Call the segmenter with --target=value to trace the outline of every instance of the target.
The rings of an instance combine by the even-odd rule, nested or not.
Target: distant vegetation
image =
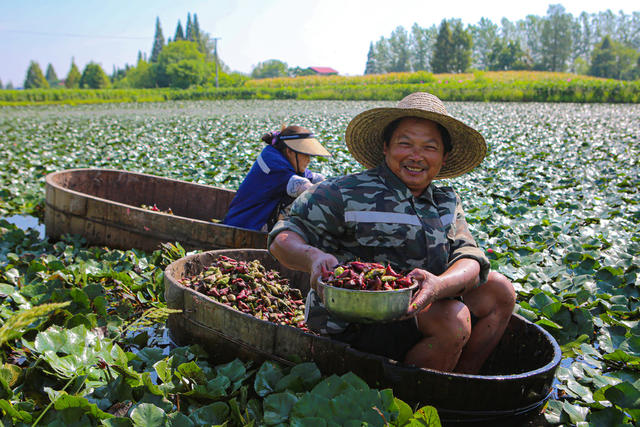
[[[568,72],[624,80],[640,79],[640,12],[614,14],[610,11],[589,14],[585,12],[576,17],[566,11],[562,5],[549,5],[546,16],[529,15],[524,19],[512,22],[503,17],[499,25],[484,17],[475,25],[464,26],[459,19],[443,20],[438,27],[434,25],[425,29],[416,24],[408,31],[402,26],[396,28],[388,38],[381,37],[379,41],[370,44],[365,70],[365,74],[427,70],[435,73],[454,72],[458,73],[474,69],[491,71],[524,70]]]
[[[446,101],[481,101],[590,102],[635,103],[640,102],[640,81],[630,82],[582,76],[566,73],[535,72],[531,71],[481,72],[458,74],[432,74],[424,71],[411,73],[392,73],[351,77],[337,76],[312,76],[247,80],[236,86],[216,87],[197,87],[186,89],[165,88],[161,89],[54,89],[8,90],[0,91],[0,105],[50,104],[55,103],[76,104],[116,102],[156,102],[174,100],[258,99],[345,100],[398,100],[410,93],[417,91],[427,91],[435,94]]]
[[[363,71],[365,75],[416,72],[461,74],[475,71],[505,71],[520,70],[562,72],[628,81],[640,79],[640,12],[614,14],[611,10],[590,14],[584,12],[575,17],[558,4],[549,6],[546,16],[528,15],[525,19],[513,22],[503,17],[499,25],[484,17],[475,25],[463,25],[460,19],[443,19],[439,26],[421,27],[416,23],[408,30],[399,25],[390,35],[371,42]],[[301,77],[316,74],[312,69],[291,66],[279,59],[256,60],[257,64],[249,74],[234,72],[222,61],[217,52],[217,39],[200,28],[197,15],[188,13],[185,30],[179,20],[173,37],[166,40],[158,17],[150,55],[139,50],[136,65],[115,69],[108,77],[97,61],[88,63],[81,74],[72,57],[70,69],[65,78],[60,79],[50,63],[44,74],[37,61],[31,61],[23,86],[27,89],[98,89],[103,88],[126,89],[164,88],[197,90],[179,96],[189,98],[191,93],[202,93],[201,88],[223,88],[224,97],[243,97],[247,90],[230,90],[226,88],[246,87],[245,81],[279,77]],[[336,91],[322,91],[322,96],[317,89],[303,94],[298,91],[286,96],[334,99]],[[350,96],[360,99],[380,99],[380,91],[347,91]],[[490,99],[519,99],[518,93],[506,95],[501,87],[499,96],[489,95]],[[284,95],[265,92],[258,96],[279,97]],[[7,82],[5,89],[13,89],[11,82]],[[286,80],[295,87],[303,84]],[[106,98],[115,99],[122,96],[117,94]],[[315,64],[336,67],[340,64]],[[523,99],[531,99],[526,90]],[[154,94],[155,99],[166,95]],[[101,98],[91,94],[90,99]],[[140,95],[127,95],[134,98]]]

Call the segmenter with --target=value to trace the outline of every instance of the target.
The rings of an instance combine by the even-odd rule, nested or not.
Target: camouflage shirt
[[[438,187],[432,184],[419,196],[415,197],[402,181],[383,162],[379,167],[364,172],[326,180],[305,192],[293,203],[289,217],[276,223],[269,236],[269,244],[274,236],[285,230],[296,232],[309,244],[333,255],[342,263],[358,259],[367,262],[389,263],[397,271],[407,272],[415,268],[424,269],[439,276],[454,262],[463,258],[470,258],[478,261],[481,267],[480,284],[485,282],[489,269],[489,263],[482,250],[478,248],[468,229],[459,197],[451,187]]]

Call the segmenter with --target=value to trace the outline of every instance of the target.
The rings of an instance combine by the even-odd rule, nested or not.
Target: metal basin
[[[390,321],[398,318],[405,314],[408,308],[413,292],[419,286],[415,284],[408,288],[402,289],[382,291],[354,290],[331,286],[319,280],[324,306],[332,313],[345,320],[353,322],[366,323]]]

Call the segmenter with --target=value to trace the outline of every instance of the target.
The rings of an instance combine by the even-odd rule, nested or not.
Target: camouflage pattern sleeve
[[[451,243],[449,261],[449,266],[456,262],[458,259],[469,258],[476,260],[480,265],[480,280],[478,285],[483,284],[487,279],[490,268],[490,264],[482,249],[478,248],[476,243],[469,230],[464,213],[459,195],[456,194],[456,198],[455,219],[448,233],[448,238]]]
[[[282,231],[289,230],[298,234],[310,245],[318,248],[328,253],[336,253],[342,244],[337,240],[344,232],[344,207],[341,192],[331,180],[327,180],[315,185],[305,192],[293,202],[289,217],[277,222],[267,238],[269,247],[274,237]]]

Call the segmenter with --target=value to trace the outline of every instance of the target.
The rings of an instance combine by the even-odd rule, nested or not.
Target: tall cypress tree
[[[376,55],[373,42],[370,42],[370,47],[368,52],[366,65],[365,69],[364,74],[376,74],[378,73],[378,69],[376,61]]]
[[[434,48],[434,52],[431,61],[431,68],[434,73],[445,73],[451,71],[451,60],[450,56],[453,49],[452,35],[448,23],[445,18],[441,23]]]
[[[185,31],[185,36],[186,40],[190,41],[194,41],[193,31],[191,18],[191,14],[189,12],[188,15]]]
[[[157,62],[157,59],[165,43],[165,41],[158,16],[156,20],[156,25],[153,45],[151,55],[150,62]]]
[[[175,34],[173,40],[174,41],[178,41],[185,40],[183,29],[181,23],[179,19],[178,22]]]
[[[58,84],[59,80],[55,71],[51,63],[49,63],[47,67],[45,77],[50,86],[55,86]]]
[[[24,84],[24,89],[41,88],[48,88],[49,85],[39,65],[36,61],[31,61],[26,76]]]
[[[4,89],[3,88],[2,82],[0,79],[0,90]]]
[[[197,14],[193,13],[192,30],[194,41],[197,43],[199,51],[204,54],[207,60],[211,55],[210,51],[207,44],[208,39],[207,34],[202,32],[199,25]]]
[[[73,57],[70,69],[65,80],[65,86],[68,88],[78,88],[81,77],[81,73],[80,73],[78,68],[75,63]]]
[[[193,37],[195,41],[199,42],[201,38],[201,33],[197,17],[197,14],[194,13],[193,17],[192,28]]]

